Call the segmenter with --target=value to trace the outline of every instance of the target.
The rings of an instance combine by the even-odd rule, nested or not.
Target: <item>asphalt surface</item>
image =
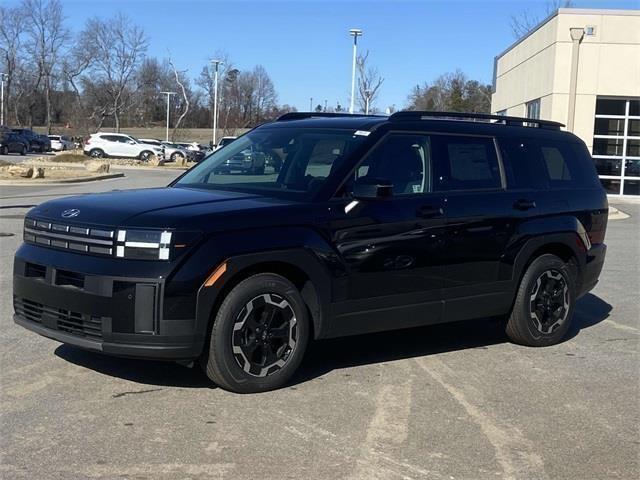
[[[539,350],[509,344],[497,323],[485,320],[318,342],[313,345],[292,385],[278,391],[255,395],[235,395],[214,387],[199,370],[168,363],[111,358],[65,346],[24,330],[12,323],[11,288],[12,256],[19,243],[25,209],[5,207],[36,204],[54,196],[93,191],[167,184],[174,172],[127,173],[127,178],[77,186],[0,187],[0,398],[0,478],[13,479],[343,479],[637,479],[640,475],[640,297],[640,205],[618,205],[632,217],[610,222],[607,237],[609,252],[601,281],[594,291],[579,301],[571,332],[563,344]]]

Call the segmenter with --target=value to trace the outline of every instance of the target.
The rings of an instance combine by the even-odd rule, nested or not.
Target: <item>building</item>
[[[545,119],[559,121],[585,141],[591,152],[603,185],[610,195],[640,195],[640,10],[559,9],[522,38],[513,44],[495,58],[492,103],[492,113]]]

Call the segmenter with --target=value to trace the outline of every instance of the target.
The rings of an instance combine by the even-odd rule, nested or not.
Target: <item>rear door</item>
[[[513,235],[514,227],[510,217],[511,207],[508,193],[505,189],[505,174],[499,155],[495,138],[489,136],[457,135],[439,135],[435,137],[435,153],[442,162],[444,170],[443,180],[437,187],[446,195],[446,243],[443,249],[445,320],[452,321],[499,313],[506,302],[506,286],[501,274],[501,263],[506,249]]]

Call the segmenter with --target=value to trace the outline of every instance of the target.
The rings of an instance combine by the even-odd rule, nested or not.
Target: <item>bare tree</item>
[[[12,96],[15,79],[21,60],[19,54],[21,50],[22,40],[22,33],[24,29],[24,16],[19,8],[12,8],[0,6],[0,46],[1,64],[2,73],[8,74],[5,89],[5,108],[7,123],[11,123],[8,120],[8,113],[11,109],[13,98]]]
[[[384,81],[377,68],[368,65],[369,50],[364,54],[358,56],[356,63],[358,74],[358,101],[361,111],[368,113],[375,110],[373,104],[379,93],[380,88]]]
[[[512,15],[510,21],[512,32],[515,38],[518,39],[523,37],[539,24],[543,19],[539,15],[532,13],[528,10],[524,10],[518,14]],[[573,0],[547,0],[546,5],[546,16],[548,16],[560,8],[570,8],[575,6]]]
[[[190,104],[189,97],[186,90],[184,76],[186,72],[179,72],[176,68],[171,59],[169,59],[169,63],[173,71],[175,77],[175,81],[180,88],[182,95],[183,102],[184,108],[180,116],[176,122],[172,134],[172,140],[174,139],[177,131],[180,125],[183,120],[187,115],[189,111]]]
[[[37,66],[39,76],[36,88],[42,83],[45,97],[46,119],[47,132],[51,133],[51,92],[54,69],[58,66],[57,62],[66,41],[69,37],[69,32],[64,26],[64,18],[61,3],[57,0],[23,0],[22,11],[26,18],[25,27],[28,37],[26,45],[28,51]]]
[[[115,18],[102,20],[98,18],[91,19],[87,22],[84,32],[88,44],[96,56],[90,67],[91,79],[102,86],[106,97],[111,105],[103,105],[101,109],[103,118],[105,114],[114,116],[115,130],[120,132],[121,114],[125,112],[130,105],[132,91],[136,89],[134,79],[136,71],[144,57],[148,46],[146,38],[142,29],[134,24],[124,15],[118,14]]]

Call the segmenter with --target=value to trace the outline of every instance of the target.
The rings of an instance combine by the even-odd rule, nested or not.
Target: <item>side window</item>
[[[547,188],[548,186],[544,169],[539,161],[538,147],[528,139],[518,139],[504,138],[498,140],[503,161],[507,183],[507,188],[512,189],[540,189]]]
[[[394,195],[398,196],[432,192],[431,157],[431,142],[429,136],[418,134],[391,134],[375,147],[356,170],[356,178],[369,178],[389,181],[393,186]]]
[[[499,189],[502,185],[499,165],[495,149],[493,138],[454,136],[438,136],[439,147],[438,152],[438,158],[442,161],[445,171],[444,181],[437,187],[441,190],[462,190]]]
[[[546,173],[551,188],[584,187],[591,187],[595,185],[597,176],[593,167],[593,163],[584,148],[580,149],[577,144],[566,142],[541,140],[539,143],[539,158]]]
[[[117,137],[116,136],[108,135],[101,135],[100,138],[101,140],[111,142],[115,142],[117,141]]]
[[[545,166],[547,170],[549,178],[552,183],[557,182],[566,182],[570,183],[572,179],[570,172],[565,159],[560,151],[557,147],[542,146],[541,151]]]

